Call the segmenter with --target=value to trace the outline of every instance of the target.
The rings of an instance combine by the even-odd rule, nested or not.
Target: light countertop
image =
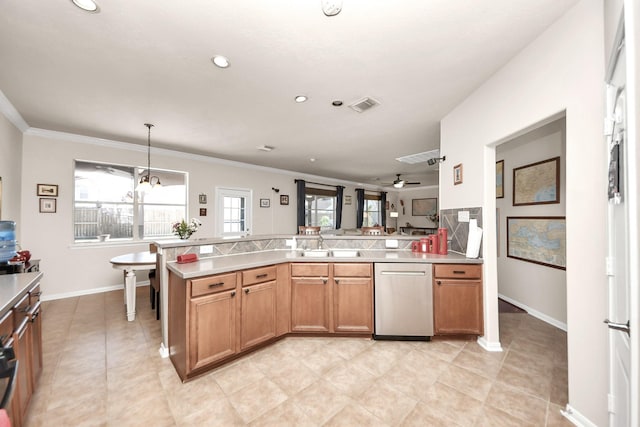
[[[1,316],[14,306],[17,301],[36,283],[42,278],[43,274],[42,272],[34,272],[30,273],[10,274],[4,275],[0,275],[0,316]]]
[[[405,250],[358,250],[360,256],[354,257],[335,256],[321,257],[314,257],[304,256],[301,250],[294,251],[288,250],[271,250],[239,254],[202,258],[197,262],[181,264],[174,262],[167,262],[167,268],[183,279],[187,279],[269,265],[290,262],[370,262],[415,263],[450,263],[481,264],[484,260],[467,258],[463,255],[450,252],[448,255],[442,255],[423,253],[417,253]]]

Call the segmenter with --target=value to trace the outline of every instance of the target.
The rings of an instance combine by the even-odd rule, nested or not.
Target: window
[[[250,190],[220,188],[216,188],[216,202],[218,213],[217,218],[219,219],[218,228],[218,234],[223,237],[233,237],[247,235],[251,227],[251,208],[252,194]]]
[[[371,195],[365,194],[365,199],[363,217],[363,226],[368,227],[381,225],[381,197],[377,195]]]
[[[336,203],[336,191],[311,188],[307,187],[305,191],[305,225],[310,226],[320,226],[322,230],[335,229]]]
[[[80,161],[75,161],[74,221],[74,238],[75,242],[94,241],[101,235],[109,235],[110,240],[118,239],[131,240],[172,236],[171,224],[186,217],[186,173],[168,171],[152,170],[152,174],[159,177],[162,185],[146,193],[136,194],[135,187],[141,173],[146,172],[146,168],[140,168]]]

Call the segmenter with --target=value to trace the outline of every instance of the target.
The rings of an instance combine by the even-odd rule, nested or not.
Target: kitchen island
[[[333,236],[321,238],[309,236],[289,236],[259,236],[251,238],[228,240],[204,239],[156,243],[163,305],[163,342],[160,349],[163,356],[170,356],[183,381],[288,334],[312,333],[366,336],[371,337],[373,333],[373,265],[377,263],[402,263],[431,265],[444,264],[464,266],[482,264],[481,259],[468,259],[464,255],[452,253],[445,255],[410,252],[411,242],[415,240],[409,237],[369,236]],[[200,259],[196,262],[181,264],[176,261],[178,255],[196,253]],[[481,308],[481,281],[476,283],[476,293],[480,298],[476,305]],[[481,325],[475,329],[481,334]],[[297,246],[294,251],[288,246]]]

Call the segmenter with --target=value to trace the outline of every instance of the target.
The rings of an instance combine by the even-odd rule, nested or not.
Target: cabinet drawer
[[[291,275],[297,277],[315,277],[319,276],[328,277],[329,273],[329,265],[325,263],[297,263],[292,265]]]
[[[0,345],[5,346],[7,342],[12,336],[14,328],[14,314],[12,310],[9,310],[0,320]]]
[[[371,277],[371,264],[367,263],[335,263],[334,266],[334,276],[339,277]]]
[[[248,270],[242,272],[242,285],[245,286],[275,280],[276,276],[276,266],[269,266],[267,267],[259,268]]]
[[[34,306],[41,298],[41,291],[40,282],[33,287],[29,291],[29,296],[30,302],[28,303],[32,306]]]
[[[190,280],[191,284],[191,297],[196,297],[213,293],[234,289],[236,286],[236,273],[229,273]]]
[[[13,326],[16,331],[20,325],[27,315],[30,309],[29,300],[29,296],[27,292],[13,307],[14,313],[14,324]]]
[[[481,278],[482,269],[482,265],[476,264],[434,264],[434,277],[439,278],[473,279],[477,279]]]

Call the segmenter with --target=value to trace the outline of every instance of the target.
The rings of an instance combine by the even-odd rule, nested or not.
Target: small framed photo
[[[207,202],[207,195],[203,193],[199,194],[199,203],[202,204],[206,204]]]
[[[280,205],[289,205],[289,196],[287,195],[280,195]]]
[[[462,184],[463,180],[463,168],[462,164],[458,164],[453,167],[453,169],[454,185]]]
[[[200,208],[199,211],[199,215],[202,216],[207,216],[207,208]]]
[[[37,196],[57,197],[58,195],[58,185],[46,184],[37,184]]]
[[[39,212],[44,213],[56,213],[57,200],[53,198],[40,198],[39,201]]]
[[[351,205],[352,203],[352,196],[350,195],[345,195],[344,198],[344,204],[347,205]]]
[[[270,199],[260,199],[260,207],[263,208],[269,208],[270,206]]]
[[[496,198],[504,198],[504,160],[496,161]]]

